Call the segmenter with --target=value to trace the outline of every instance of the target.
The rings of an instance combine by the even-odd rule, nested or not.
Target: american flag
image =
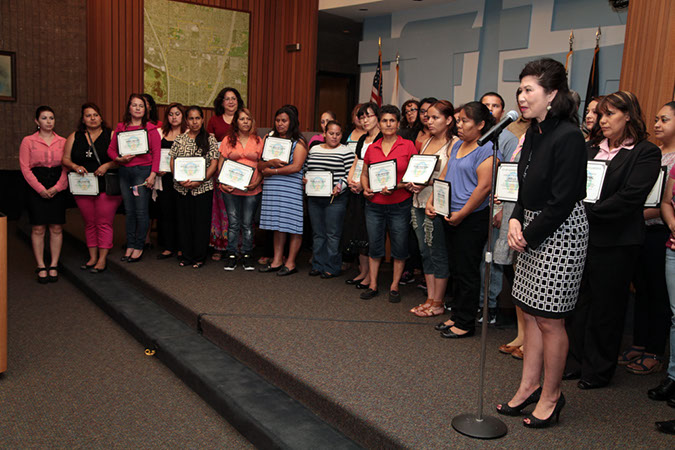
[[[382,99],[383,95],[382,90],[382,57],[381,46],[378,51],[378,65],[374,76],[372,89],[370,101],[375,102],[378,106],[382,106]]]

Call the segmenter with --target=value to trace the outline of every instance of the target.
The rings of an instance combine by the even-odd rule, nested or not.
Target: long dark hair
[[[272,136],[278,137],[279,135],[276,129],[276,119],[279,115],[283,114],[287,114],[289,118],[289,127],[287,135],[291,140],[296,141],[300,140],[305,141],[304,137],[300,131],[298,118],[296,113],[291,107],[287,106],[283,106],[276,111],[274,115],[274,119],[273,132]]]
[[[496,122],[496,120],[489,110],[485,105],[481,103],[476,101],[472,101],[463,105],[463,110],[466,116],[477,124],[483,121],[484,123],[483,127],[481,128],[480,133],[482,134],[491,128]]]
[[[245,104],[239,92],[236,88],[232,87],[226,87],[220,91],[214,101],[215,115],[219,116],[223,115],[225,111],[223,105],[224,99],[227,92],[233,92],[237,99],[237,109],[245,108]]]
[[[532,76],[536,78],[538,83],[544,90],[547,94],[557,89],[557,93],[552,101],[547,115],[571,122],[578,126],[579,122],[576,103],[569,89],[565,67],[559,62],[550,58],[543,58],[537,60],[531,61],[524,67],[519,76],[519,81],[528,76]]]
[[[130,111],[129,111],[131,103],[133,99],[138,99],[142,101],[145,109],[145,113],[142,119],[142,127],[146,128],[147,123],[149,120],[149,109],[145,99],[142,94],[136,93],[131,93],[128,99],[123,117],[122,122],[125,126],[130,124],[132,119]]]
[[[156,125],[158,123],[159,119],[158,111],[156,103],[154,99],[151,95],[147,93],[143,93],[142,95],[146,103],[146,106],[148,110],[148,116],[150,122]]]
[[[199,132],[195,138],[195,142],[197,146],[200,151],[200,155],[203,156],[209,151],[209,136],[202,120],[202,125]],[[191,111],[197,111],[201,118],[204,119],[204,114],[202,108],[196,105],[192,105],[186,110],[185,115],[187,117]]]
[[[237,138],[239,131],[238,124],[238,120],[241,114],[245,114],[250,118],[251,122],[251,129],[249,133],[250,138],[255,139],[255,142],[259,142],[260,138],[257,134],[255,119],[251,113],[247,108],[241,108],[236,111],[233,117],[232,123],[227,135],[228,143],[233,149],[236,146]]]
[[[184,110],[184,106],[180,103],[176,102],[169,104],[165,110],[163,123],[162,126],[162,131],[165,136],[172,130],[172,126],[169,122],[169,113],[173,108],[177,108],[181,112],[182,116],[180,131],[181,134],[187,130],[187,124],[186,115]]]
[[[402,118],[400,124],[400,129],[404,129],[412,127],[414,123],[409,123],[407,118],[406,109],[409,105],[415,105],[418,109],[418,116],[419,114],[419,102],[414,99],[410,99],[403,103],[401,108]]]
[[[451,117],[452,123],[448,127],[446,131],[446,140],[451,141],[454,134],[456,134],[456,124],[454,116],[455,111],[453,105],[450,101],[444,100],[439,100],[431,106],[438,110],[446,119]]]
[[[428,97],[420,100],[419,105],[418,115],[416,120],[412,127],[412,131],[411,135],[413,139],[416,139],[420,131],[424,128],[424,124],[422,123],[421,118],[422,114],[421,109],[422,104],[427,103],[432,105],[439,100],[434,97]]]
[[[81,114],[77,128],[78,131],[85,132],[87,128],[84,122],[84,113],[86,109],[93,109],[98,113],[101,118],[101,129],[107,129],[109,128],[107,124],[103,118],[101,111],[98,105],[92,102],[86,102],[81,107]]]
[[[630,139],[634,145],[648,138],[648,134],[640,106],[637,98],[633,93],[626,91],[617,91],[600,100],[597,106],[598,117],[594,131],[601,119],[602,115],[607,114],[609,105],[629,116],[629,120],[626,124],[618,143],[620,144],[629,139]],[[591,140],[592,144],[597,145],[605,139],[603,133],[596,133]]]

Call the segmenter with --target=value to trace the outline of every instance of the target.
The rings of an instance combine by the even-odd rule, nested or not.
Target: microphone
[[[505,128],[511,123],[517,120],[519,116],[515,110],[510,110],[506,115],[500,122],[495,125],[486,133],[478,139],[477,144],[481,146],[497,137],[502,131]]]

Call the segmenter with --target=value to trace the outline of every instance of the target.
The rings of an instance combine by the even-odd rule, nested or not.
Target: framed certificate
[[[448,217],[450,216],[451,190],[451,183],[444,180],[436,179],[433,182],[433,203],[436,213]]]
[[[353,175],[352,181],[359,182],[362,173],[363,167],[363,160],[359,159],[358,158],[355,164],[355,169]]]
[[[204,181],[206,173],[206,159],[202,157],[179,157],[174,159],[174,180],[179,182],[186,181]]]
[[[424,185],[428,184],[432,176],[438,161],[438,155],[417,155],[413,155],[410,160],[408,166],[404,175],[403,174],[402,182],[406,183],[410,182],[415,184]]]
[[[518,163],[512,162],[500,162],[498,167],[495,186],[495,198],[501,201],[512,202],[516,202],[518,198],[518,191],[519,187],[518,176]]]
[[[305,177],[307,180],[305,187],[306,196],[325,197],[331,197],[333,190],[333,174],[329,171],[312,170],[305,173]]]
[[[170,158],[169,153],[170,153],[170,149],[166,148],[162,148],[161,151],[159,170],[161,172],[171,172]]]
[[[372,164],[368,166],[368,172],[370,188],[374,193],[381,192],[385,187],[389,190],[394,190],[397,184],[396,178],[397,172],[397,163],[395,159]]]
[[[645,207],[652,208],[657,207],[660,205],[667,178],[667,174],[668,170],[667,166],[662,166],[660,170],[655,184],[650,192],[644,205]]]
[[[586,188],[587,196],[583,201],[589,203],[594,203],[599,199],[608,165],[609,161],[599,160],[592,160],[587,162],[587,181]]]
[[[278,159],[287,163],[290,163],[290,158],[292,146],[292,141],[288,139],[280,138],[269,136],[265,141],[265,142],[262,154],[262,161],[268,161],[274,159]]]
[[[218,181],[223,184],[230,186],[243,191],[247,191],[246,187],[250,184],[256,168],[227,159],[229,160],[225,160],[218,178]]]
[[[119,132],[116,134],[118,145],[118,152],[120,156],[131,155],[136,155],[147,154],[149,151],[149,147],[147,130],[143,129],[138,130]]]
[[[93,173],[79,174],[71,171],[68,175],[68,181],[70,192],[74,195],[80,195],[95,196],[99,194],[99,185],[97,177]]]

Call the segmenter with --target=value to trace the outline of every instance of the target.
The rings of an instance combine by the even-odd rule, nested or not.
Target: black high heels
[[[547,428],[555,422],[559,422],[559,417],[562,410],[566,403],[565,396],[561,393],[559,398],[552,413],[547,419],[539,419],[530,414],[523,420],[523,425],[528,428]],[[525,421],[525,420],[529,420],[529,423]]]
[[[540,386],[527,398],[520,404],[516,406],[512,407],[508,405],[508,402],[497,405],[497,413],[508,416],[519,416],[524,408],[539,401],[542,391],[542,387]]]

